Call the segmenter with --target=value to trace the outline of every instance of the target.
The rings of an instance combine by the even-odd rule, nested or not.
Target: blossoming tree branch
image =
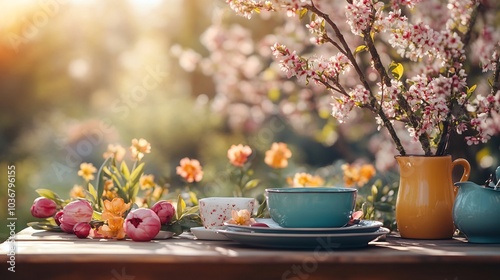
[[[298,81],[306,85],[312,82],[327,89],[332,95],[332,115],[341,123],[346,121],[354,107],[367,109],[374,113],[378,125],[387,129],[400,155],[406,155],[400,132],[394,127],[397,122],[402,123],[413,140],[419,143],[425,155],[446,155],[451,133],[464,134],[468,145],[487,142],[492,136],[500,132],[500,65],[499,61],[500,37],[488,13],[489,1],[467,0],[395,0],[386,2],[373,0],[347,0],[345,4],[345,19],[350,28],[350,34],[343,29],[336,16],[328,14],[338,1],[330,0],[284,0],[262,1],[245,0],[241,1],[227,0],[228,5],[238,14],[250,18],[257,12],[281,12],[301,20],[308,18],[306,26],[312,35],[310,41],[319,46],[331,45],[337,52],[328,57],[313,55],[306,57],[282,44],[276,42],[271,50],[288,78],[296,77]],[[475,93],[477,86],[469,81],[470,76],[467,72],[472,55],[466,52],[473,48],[484,72],[490,72],[490,92]],[[414,15],[434,5],[442,5],[446,2],[447,16],[442,16],[442,23],[431,24]],[[373,80],[362,67],[364,51],[368,54],[371,67],[377,77]],[[347,74],[354,71],[358,82],[354,83]],[[394,49],[398,55],[392,55],[390,48]]]

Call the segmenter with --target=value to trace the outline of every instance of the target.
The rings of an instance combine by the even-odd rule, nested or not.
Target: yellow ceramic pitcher
[[[462,158],[452,161],[451,156],[395,156],[400,168],[400,182],[398,195],[396,205],[396,220],[401,237],[405,238],[420,239],[447,239],[452,237],[455,230],[453,222],[452,213],[453,205],[456,193],[452,180],[452,171],[454,167],[458,165],[462,166],[464,170],[460,181],[466,181],[470,173],[470,165],[468,161]]]

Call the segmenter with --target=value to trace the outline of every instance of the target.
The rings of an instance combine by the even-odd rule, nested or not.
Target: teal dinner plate
[[[256,219],[256,222],[266,224],[270,227],[255,227],[239,225],[235,225],[226,223],[225,224],[228,230],[244,232],[269,233],[285,233],[292,234],[296,233],[301,234],[309,234],[328,233],[332,234],[337,233],[361,233],[374,232],[378,230],[383,225],[382,222],[370,220],[360,220],[359,223],[349,226],[340,227],[334,228],[283,228],[270,218],[263,218],[259,219]]]
[[[317,250],[328,249],[359,248],[368,246],[368,243],[376,239],[381,236],[390,232],[388,228],[380,227],[376,232],[356,233],[345,233],[339,234],[325,233],[311,234],[267,233],[247,232],[228,230],[218,230],[217,233],[224,235],[230,239],[244,245],[255,247],[270,248],[293,249],[313,249]]]

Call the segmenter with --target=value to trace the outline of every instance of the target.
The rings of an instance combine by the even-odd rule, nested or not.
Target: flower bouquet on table
[[[34,200],[31,210],[33,217],[46,219],[43,221],[27,223],[35,229],[40,229],[73,233],[80,238],[88,237],[122,239],[129,238],[135,241],[148,241],[159,236],[160,231],[166,231],[172,233],[165,236],[178,235],[192,227],[201,225],[195,194],[191,196],[195,202],[193,207],[186,207],[186,203],[180,195],[175,203],[162,199],[165,188],[156,184],[153,175],[144,174],[144,162],[140,162],[146,154],[151,152],[151,146],[146,139],[132,139],[131,153],[134,161],[132,169],[129,169],[123,158],[125,154],[125,149],[118,145],[108,145],[108,151],[102,156],[106,159],[98,171],[91,163],[82,163],[78,175],[84,179],[86,188],[76,184],[70,192],[71,199],[63,199],[56,193],[48,189],[38,189],[37,193],[41,196]],[[137,196],[142,189],[143,197]],[[93,175],[97,172],[97,178]]]

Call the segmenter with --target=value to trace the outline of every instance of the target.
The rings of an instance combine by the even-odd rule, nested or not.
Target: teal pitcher
[[[453,220],[455,225],[467,238],[470,243],[500,243],[500,187],[496,188],[481,186],[469,181],[454,183],[458,188],[458,193],[455,200],[453,210]]]

